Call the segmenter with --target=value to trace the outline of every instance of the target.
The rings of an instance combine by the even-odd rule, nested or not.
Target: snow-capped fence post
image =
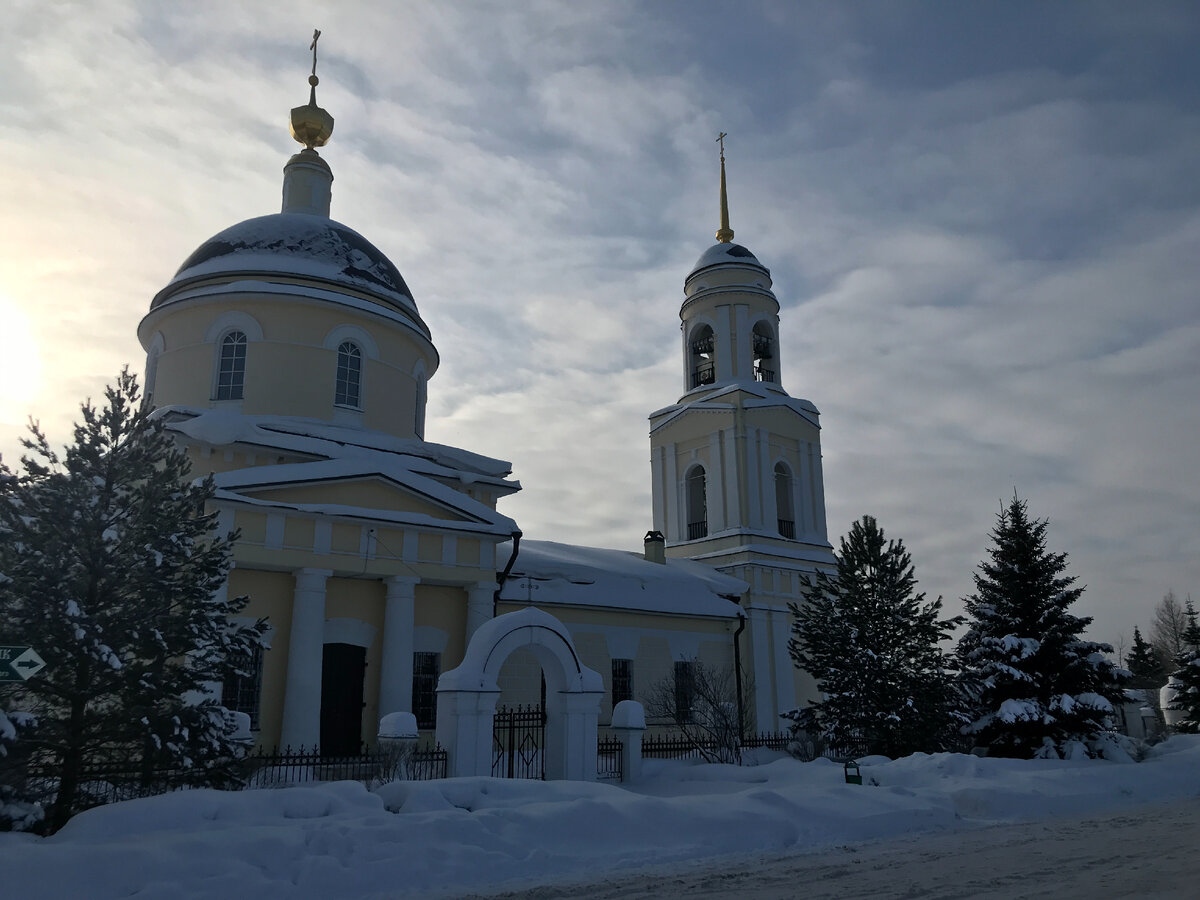
[[[401,711],[387,714],[381,718],[377,738],[377,745],[384,759],[382,776],[385,781],[394,781],[406,776],[420,736],[415,714]]]
[[[618,702],[613,710],[611,726],[611,730],[618,736],[622,743],[622,781],[629,783],[640,780],[642,773],[642,738],[646,729],[644,708],[640,702],[628,700]]]

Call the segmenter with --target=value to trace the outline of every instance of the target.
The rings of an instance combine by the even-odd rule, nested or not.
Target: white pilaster
[[[733,327],[732,310],[728,304],[717,307],[716,314],[718,325],[715,336],[717,347],[717,370],[715,374],[717,381],[721,382],[730,380],[734,377],[732,331]]]
[[[467,618],[465,639],[468,643],[478,628],[493,617],[494,597],[497,586],[494,582],[479,582],[467,587]]]
[[[772,610],[772,624],[774,647],[774,669],[776,673],[776,710],[779,715],[797,707],[793,670],[794,666],[787,648],[790,633],[791,617],[788,609],[784,607]]]
[[[314,748],[319,744],[326,581],[332,573],[328,570],[304,568],[295,572],[295,581],[281,737],[282,746]]]
[[[652,485],[652,529],[662,532],[666,536],[666,528],[664,510],[663,472],[664,468],[664,447],[653,447],[651,451]]]
[[[666,517],[664,523],[666,529],[664,533],[668,541],[681,541],[686,539],[686,532],[680,523],[684,521],[686,516],[678,475],[677,466],[677,445],[673,442],[665,447],[665,489],[669,498],[674,498],[666,505]]]
[[[760,429],[755,427],[746,427],[746,450],[744,463],[746,472],[748,500],[747,505],[748,520],[745,525],[752,528],[762,528],[761,482],[758,462],[759,458]]]
[[[419,581],[417,577],[394,576],[385,579],[385,612],[380,679],[379,712],[381,717],[393,712],[411,712],[413,671],[415,586]]]
[[[725,473],[721,465],[721,452],[720,433],[715,431],[710,435],[709,448],[709,457],[707,493],[712,500],[708,505],[709,534],[723,531],[727,526],[727,512],[724,489]]]
[[[823,473],[820,448],[820,444],[812,444],[812,452],[815,485],[813,491],[813,495],[815,522],[815,529],[819,537],[823,540],[828,540],[823,484]]]
[[[809,445],[807,441],[798,441],[798,452],[799,468],[797,473],[796,486],[797,538],[810,536],[815,530],[812,524],[813,520],[813,514],[811,508],[812,483],[811,472],[811,464],[809,458]]]
[[[772,731],[776,729],[775,712],[773,708],[772,673],[770,662],[769,626],[767,609],[753,606],[749,609],[754,672],[754,689],[756,722],[755,727],[758,731]]]
[[[725,504],[728,511],[725,527],[732,528],[744,527],[740,520],[739,483],[737,467],[736,429],[731,428],[723,430],[724,446],[724,466]]]

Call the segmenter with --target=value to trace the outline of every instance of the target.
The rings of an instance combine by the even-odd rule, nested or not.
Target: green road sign
[[[0,645],[0,683],[7,682],[25,681],[42,670],[47,665],[39,654],[30,647],[22,646]]]

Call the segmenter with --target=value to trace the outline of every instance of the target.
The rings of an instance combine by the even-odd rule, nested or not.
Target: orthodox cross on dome
[[[721,243],[730,243],[734,237],[734,233],[730,226],[729,221],[724,152],[724,138],[728,136],[726,132],[720,132],[716,141],[720,146],[720,227],[716,234],[716,240]]]
[[[316,104],[315,91],[320,79],[315,74],[317,59],[317,44],[322,31],[315,28],[310,46],[313,56],[312,72],[308,79],[310,86],[310,97],[308,105],[291,109],[291,133],[295,140],[304,145],[308,151],[325,144],[331,135],[334,123],[333,116]]]

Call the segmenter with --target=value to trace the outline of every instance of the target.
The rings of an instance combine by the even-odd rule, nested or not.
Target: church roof
[[[752,265],[763,269],[769,276],[769,271],[755,256],[749,249],[739,244],[728,242],[723,243],[719,242],[711,246],[700,256],[688,277],[712,266],[731,263],[735,264]]]
[[[530,602],[536,606],[583,606],[732,619],[743,615],[736,599],[749,588],[745,581],[718,572],[710,566],[687,559],[670,558],[664,563],[647,561],[641,553],[588,547],[545,541],[523,540],[520,545],[517,559],[501,590],[500,599],[510,602]]]
[[[152,308],[160,303],[181,284],[196,278],[227,274],[261,273],[305,278],[366,291],[416,314],[416,307],[411,292],[397,268],[378,248],[356,231],[327,217],[300,213],[279,213],[252,218],[227,228],[203,243],[186,259],[166,288],[155,299]]]

